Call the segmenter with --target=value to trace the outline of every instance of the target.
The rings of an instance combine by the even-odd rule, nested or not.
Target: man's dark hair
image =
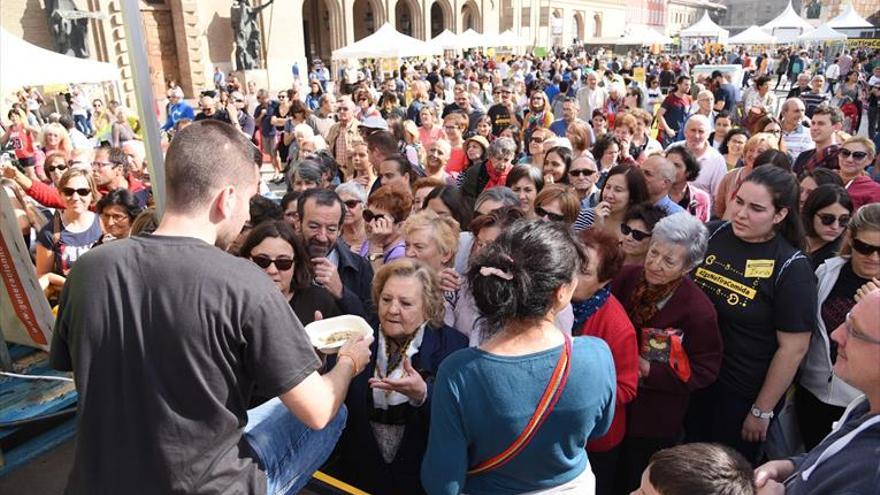
[[[405,156],[395,152],[390,155],[386,155],[382,162],[392,162],[396,164],[396,167],[400,175],[407,175],[410,185],[416,180],[416,175],[411,164]]]
[[[129,173],[128,157],[125,152],[122,148],[118,147],[109,147],[108,150],[108,159],[114,166],[114,167],[118,166],[122,167],[123,173],[126,177]]]
[[[341,211],[339,221],[339,227],[343,222],[346,209],[345,205],[339,196],[332,190],[321,188],[315,188],[304,191],[297,200],[297,213],[301,221],[304,219],[304,207],[307,201],[314,200],[315,205],[320,206],[332,206],[339,203]]]
[[[196,122],[176,133],[169,146],[165,159],[167,208],[173,212],[188,213],[208,205],[217,190],[228,185],[240,186],[256,181],[256,168],[261,164],[262,154],[246,136],[228,124],[213,119]]]
[[[390,131],[376,131],[369,135],[366,139],[367,144],[369,149],[378,151],[384,156],[388,156],[396,153],[398,149],[398,140]]]
[[[63,115],[59,118],[58,123],[60,124],[69,131],[75,127],[74,121],[72,117],[68,115]]]
[[[258,225],[268,220],[282,220],[283,216],[283,212],[279,204],[261,195],[255,195],[250,200],[250,206],[249,210],[250,216],[250,222],[252,226]]]
[[[701,443],[692,443],[677,446],[659,451],[649,459],[649,481],[658,493],[665,495],[684,495],[703,494],[726,495],[752,495],[756,493],[753,477],[753,469],[741,454],[727,447],[715,444]]]

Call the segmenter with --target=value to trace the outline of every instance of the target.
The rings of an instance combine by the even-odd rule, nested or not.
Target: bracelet
[[[338,353],[337,362],[343,357],[349,359],[352,363],[354,370],[354,376],[356,376],[361,372],[358,368],[357,362],[350,354],[346,353],[340,353],[342,352]]]

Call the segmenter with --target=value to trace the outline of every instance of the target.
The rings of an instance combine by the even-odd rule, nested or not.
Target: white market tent
[[[386,23],[374,33],[356,42],[332,52],[332,60],[339,60],[373,58],[401,58],[442,54],[443,48],[437,45],[404,35],[396,30],[390,23]]]
[[[771,21],[761,26],[761,29],[772,35],[776,36],[779,42],[788,43],[796,41],[800,35],[815,29],[808,21],[804,19],[795,12],[790,1],[783,12]]]
[[[709,16],[708,11],[706,11],[701,19],[691,26],[682,30],[678,35],[682,38],[717,38],[719,42],[726,42],[729,35],[729,31],[722,28],[715,23]]]
[[[828,41],[842,41],[847,39],[846,35],[835,30],[827,24],[825,24],[814,30],[803,34],[798,37],[799,41],[815,42]]]
[[[776,37],[768,33],[754,24],[747,29],[740,33],[728,39],[728,43],[734,45],[763,45],[776,44],[778,41]]]
[[[16,90],[23,86],[37,86],[53,84],[82,83],[97,83],[120,80],[119,68],[112,64],[68,56],[33,45],[13,35],[0,27],[0,95]]]
[[[510,30],[508,30],[494,37],[488,37],[487,46],[492,47],[511,47],[513,48],[527,46],[529,42],[514,33]]]
[[[465,49],[485,47],[489,41],[488,38],[472,29],[469,29],[459,35],[458,36],[459,43],[458,48]]]
[[[827,22],[825,25],[835,29],[858,28],[873,28],[874,26],[856,12],[851,4],[848,4],[842,13]]]
[[[661,34],[652,28],[645,26],[640,26],[636,28],[629,29],[629,33],[623,36],[614,43],[617,45],[637,45],[641,46],[662,45],[670,44],[674,41],[665,35]]]
[[[446,29],[438,35],[431,40],[430,43],[435,46],[439,46],[445,50],[454,50],[458,48],[458,38],[456,34]]]

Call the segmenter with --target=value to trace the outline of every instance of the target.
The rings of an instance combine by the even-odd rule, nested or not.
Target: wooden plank
[[[0,468],[0,477],[4,476],[15,469],[29,462],[73,437],[75,433],[75,419],[70,419],[62,424],[18,446],[3,453],[3,459],[4,463]]]

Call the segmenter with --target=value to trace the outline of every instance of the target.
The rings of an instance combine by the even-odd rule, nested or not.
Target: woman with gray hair
[[[490,144],[488,151],[488,159],[481,165],[472,167],[463,172],[460,178],[459,185],[463,195],[472,201],[483,191],[499,185],[505,185],[506,177],[511,168],[516,155],[516,145],[512,138],[498,138]]]
[[[701,222],[685,211],[661,219],[654,227],[644,266],[626,266],[612,283],[612,292],[622,303],[635,328],[639,344],[639,371],[640,383],[637,396],[628,406],[626,436],[621,447],[617,479],[622,483],[614,492],[627,493],[639,487],[641,474],[647,466],[651,455],[660,450],[675,445],[682,432],[690,394],[715,382],[721,365],[722,344],[715,308],[709,299],[686,275],[702,261],[708,244],[708,231]]]
[[[367,201],[367,195],[366,191],[360,183],[352,180],[339,185],[335,190],[345,207],[345,212],[343,220],[341,236],[342,238],[354,252],[358,252],[366,239],[366,223],[363,217],[364,208]]]

